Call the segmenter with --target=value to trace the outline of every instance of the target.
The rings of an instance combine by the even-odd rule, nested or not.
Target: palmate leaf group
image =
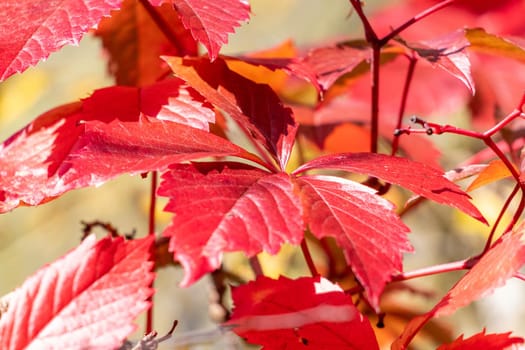
[[[414,250],[407,237],[410,230],[396,213],[396,206],[376,192],[395,184],[419,196],[458,209],[484,223],[488,223],[460,187],[447,179],[439,168],[434,145],[421,137],[399,143],[405,157],[348,150],[316,157],[293,168],[291,161],[296,140],[311,139],[328,152],[327,141],[337,131],[344,141],[356,133],[368,133],[368,121],[371,48],[365,41],[350,41],[314,49],[293,57],[221,56],[219,51],[235,28],[251,17],[248,1],[158,0],[125,1],[83,0],[22,2],[9,0],[0,4],[4,20],[0,21],[0,81],[26,69],[67,44],[76,44],[90,28],[101,40],[109,56],[109,69],[118,85],[94,91],[91,96],[44,113],[0,145],[0,212],[7,212],[23,205],[39,205],[54,199],[71,190],[102,184],[122,174],[162,173],[157,194],[169,200],[164,210],[174,216],[162,234],[174,259],[185,268],[184,287],[192,284],[207,274],[221,268],[224,253],[240,251],[250,258],[262,252],[276,254],[285,243],[302,244],[307,232],[320,241],[333,237],[370,309],[379,313],[381,296],[389,283],[403,275],[403,255]],[[88,237],[78,248],[38,272],[7,298],[7,311],[0,313],[0,342],[5,349],[42,348],[47,346],[105,348],[117,348],[133,329],[132,320],[150,305],[154,237],[134,239]],[[380,348],[371,324],[352,298],[339,287],[321,276],[294,279],[257,276],[256,280],[233,289],[234,309],[231,320],[224,324],[249,341],[269,349]],[[401,91],[400,69],[405,58],[421,60],[414,98],[407,109],[429,114],[445,103],[450,111],[477,90],[485,94],[488,88],[477,80],[475,53],[484,52],[523,61],[523,42],[510,37],[491,34],[479,28],[438,32],[433,24],[426,39],[405,32],[380,54],[383,84],[381,88],[383,117],[378,134],[391,143],[399,141],[392,135]],[[412,320],[392,347],[404,349],[423,324],[434,316],[447,315],[503,284],[525,263],[520,230],[503,236],[469,267],[469,271],[430,312]],[[281,80],[279,89],[249,78],[256,69],[284,70],[292,82],[315,92],[320,99],[316,105],[286,95],[288,79]],[[522,338],[483,333],[445,345],[441,349],[497,348],[520,343]],[[451,19],[466,18],[476,23],[472,14],[484,13],[486,6],[458,0]],[[246,144],[236,143],[231,130],[241,130]],[[482,107],[501,103],[501,92]],[[432,96],[423,90],[431,84],[439,91]],[[511,1],[501,6],[506,12],[518,5]],[[198,43],[206,47],[207,55],[199,56]],[[369,179],[360,183],[352,175],[363,174]],[[488,167],[481,175],[496,179]],[[499,171],[508,176],[506,164],[500,163]],[[389,9],[394,15],[402,6]]]

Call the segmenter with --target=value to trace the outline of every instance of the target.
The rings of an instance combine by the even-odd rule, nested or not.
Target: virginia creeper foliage
[[[523,1],[405,0],[371,13],[363,1],[348,0],[349,20],[360,21],[364,35],[305,49],[288,42],[264,51],[227,56],[220,53],[229,36],[252,15],[248,0],[113,0],[23,1],[7,0],[0,3],[0,81],[23,72],[66,44],[77,44],[83,35],[94,35],[104,46],[115,85],[93,91],[89,97],[61,105],[39,116],[0,145],[0,213],[43,204],[72,190],[100,185],[123,174],[142,175],[153,173],[151,208],[159,195],[168,199],[165,211],[172,214],[172,221],[160,234],[154,233],[155,213],[151,209],[149,233],[142,238],[124,237],[107,224],[108,237],[98,240],[91,234],[73,251],[39,270],[21,286],[0,300],[0,343],[2,349],[120,349],[134,328],[134,318],[153,306],[154,269],[167,264],[161,248],[168,246],[169,261],[184,268],[183,288],[211,274],[218,292],[232,286],[233,310],[220,326],[265,349],[406,349],[435,317],[451,314],[505,284],[509,278],[525,278],[519,271],[525,262],[525,244],[521,219],[525,206],[525,183],[523,179],[523,135],[525,68],[525,5]],[[403,254],[414,253],[405,216],[428,201],[454,208],[486,225],[487,237],[484,248],[474,257],[410,272],[403,271]],[[430,310],[414,317],[405,311],[405,321],[392,340],[379,335],[394,309],[384,301],[398,290],[412,290],[407,280],[457,270],[468,271]],[[268,278],[259,264],[258,253],[277,254],[285,243],[298,247],[311,276]],[[515,184],[494,222],[488,221],[466,193],[500,180]],[[503,349],[525,341],[508,333],[486,334],[484,329],[472,336],[435,342],[438,349]],[[453,166],[430,138],[446,133],[475,140],[487,148]],[[248,282],[222,265],[224,254],[241,251],[249,260],[256,278]],[[439,116],[462,110],[467,123],[444,122]],[[156,340],[148,313],[147,337],[152,349],[172,335]],[[395,186],[413,194],[410,200],[388,196]],[[504,214],[511,218],[500,237],[494,236]],[[312,246],[320,247],[325,257],[311,254]],[[475,178],[465,191],[460,180]]]

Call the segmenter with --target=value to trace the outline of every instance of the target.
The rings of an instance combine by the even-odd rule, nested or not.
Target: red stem
[[[157,171],[153,171],[151,174],[150,201],[149,213],[148,226],[148,235],[155,235],[155,224],[156,202],[157,176]],[[153,296],[149,296],[148,301],[150,302],[150,306],[147,311],[146,320],[146,335],[153,331]],[[150,256],[149,260],[153,263],[153,270],[155,267],[155,245],[153,244],[150,251]],[[149,287],[153,288],[154,281],[152,281]]]
[[[379,104],[380,62],[381,46],[377,45],[376,43],[372,43],[373,54],[371,61],[371,72],[372,76],[371,91],[371,137],[370,152],[377,153],[378,149],[378,137],[379,133],[378,129],[379,123]]]
[[[456,0],[445,0],[423,11],[410,19],[398,27],[394,29],[388,34],[384,37],[379,40],[381,46],[385,45],[392,39],[398,35],[403,31],[412,25],[424,18],[452,4]]]
[[[507,232],[511,231],[521,216],[525,208],[525,201],[522,194],[522,197],[519,203],[519,205],[511,221],[507,227],[503,232]],[[520,183],[519,185],[523,193],[524,192],[525,194],[525,189],[523,184]]]
[[[379,95],[379,74],[381,49],[382,45],[379,40],[367,17],[363,11],[361,0],[349,0],[358,15],[363,25],[365,34],[366,41],[372,46],[372,55],[370,65],[372,79],[371,86],[371,137],[370,152],[377,153],[378,143]]]
[[[520,279],[524,281],[525,281],[525,275],[519,272],[516,273],[512,276],[519,279]]]
[[[403,281],[416,278],[454,271],[462,270],[471,268],[473,265],[473,259],[467,259],[463,260],[424,268],[409,272],[402,273],[392,276],[392,281]]]
[[[363,10],[361,1],[359,0],[350,0],[351,5],[352,5],[359,17],[363,25],[365,34],[365,39],[366,37],[367,42],[372,43],[376,42],[377,43],[379,39],[378,38],[369,21]]]
[[[480,255],[484,255],[489,249],[492,243],[493,237],[498,226],[503,216],[511,202],[514,197],[520,188],[521,187],[517,184],[507,199],[502,208],[494,224],[488,237],[483,251]]]
[[[412,56],[407,56],[409,60],[409,64],[406,77],[405,82],[403,89],[401,102],[397,120],[396,129],[400,129],[402,125],[402,121],[405,111],[409,92],[414,73],[417,62],[417,59],[414,53]],[[396,155],[399,145],[399,135],[395,135],[392,144],[392,148],[391,155]]]
[[[455,134],[478,139],[482,140],[503,162],[511,173],[515,180],[520,184],[519,174],[513,165],[501,150],[490,137],[493,133],[498,131],[512,120],[521,114],[515,115],[515,111],[498,123],[499,129],[492,128],[486,132],[482,133],[464,129],[449,125],[441,125],[434,123],[424,122],[424,129],[419,130],[410,130],[409,133],[413,132],[418,133],[428,133],[429,129],[435,134],[439,134],[448,133]],[[510,121],[506,120],[510,118]]]
[[[255,277],[264,275],[260,262],[257,256],[256,255],[250,258],[249,257],[249,262],[252,269],[255,275]]]
[[[183,47],[180,44],[176,34],[171,30],[170,26],[151,4],[148,0],[138,0],[145,9],[156,24],[157,26],[176,49],[178,53],[183,53],[184,51]]]
[[[306,262],[311,274],[314,277],[319,275],[319,274],[314,263],[310,252],[308,248],[307,243],[305,237],[301,242],[301,249]]]

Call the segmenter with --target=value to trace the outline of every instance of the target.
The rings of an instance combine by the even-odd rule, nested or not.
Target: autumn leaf
[[[82,187],[98,185],[122,173],[137,173],[166,168],[171,163],[208,156],[233,155],[248,155],[243,150],[226,140],[198,128],[207,129],[209,121],[213,120],[214,113],[203,105],[202,98],[173,80],[155,84],[147,88],[115,87],[98,90],[90,97],[80,102],[59,107],[44,114],[4,142],[0,147],[0,166],[2,173],[0,180],[0,212],[9,211],[21,204],[34,205],[47,201],[67,191]]]
[[[205,59],[183,59],[175,57],[165,57],[176,76],[180,78],[206,98],[211,104],[225,112],[243,128],[247,130],[252,138],[267,150],[279,164],[281,169],[285,169],[295,138],[297,127],[291,109],[284,106],[275,93],[268,85],[255,83],[230,70],[222,59],[217,59],[213,63]]]
[[[223,252],[243,251],[250,257],[264,250],[272,254],[277,253],[282,244],[286,242],[297,244],[302,240],[303,232],[302,210],[299,199],[294,195],[293,187],[288,175],[284,173],[272,174],[262,170],[236,163],[194,163],[190,165],[173,165],[165,175],[157,194],[170,198],[165,210],[176,214],[169,227],[164,231],[164,235],[170,237],[170,251],[174,253],[174,258],[184,266],[186,273],[182,285],[189,285],[206,273],[217,269],[220,265]]]
[[[502,160],[498,159],[490,162],[488,166],[482,170],[470,185],[467,189],[467,192],[472,191],[476,189],[494,182],[504,178],[511,177],[512,174]]]
[[[318,84],[317,78],[315,72],[305,62],[298,58],[263,57],[245,56],[224,56],[223,58],[227,60],[230,66],[232,61],[237,61],[246,63],[255,66],[261,66],[273,71],[277,70],[281,70],[292,76],[302,79],[309,82],[320,92],[321,88]]]
[[[204,0],[149,0],[152,4],[157,6],[163,3],[172,4],[176,9],[184,26],[191,32],[195,40],[203,44],[208,51],[208,55],[212,61],[217,58],[220,49],[228,40],[228,34],[233,33],[234,29],[241,23],[249,19],[250,15],[250,7],[247,0],[216,0],[212,2]]]
[[[463,335],[459,337],[452,343],[439,346],[437,350],[475,350],[479,349],[490,350],[502,350],[516,344],[523,344],[525,339],[518,337],[510,337],[510,333],[494,334],[486,334],[484,329],[482,332],[474,335],[464,340]]]
[[[111,10],[117,9],[121,4],[122,0],[77,0],[53,1],[41,0],[29,1],[5,0],[0,3],[0,12],[3,18],[0,25],[0,81],[4,80],[15,73],[22,72],[31,66],[48,57],[53,52],[68,44],[77,44],[85,33],[99,22],[103,16],[108,16]]]
[[[264,349],[310,349],[314,350],[327,349],[379,349],[374,333],[368,319],[364,318],[354,305],[351,298],[344,293],[340,287],[321,277],[304,277],[294,280],[281,276],[277,281],[260,275],[254,282],[234,288],[232,292],[234,307],[231,320],[224,325],[234,328],[233,331],[251,343],[262,345]]]
[[[470,44],[469,49],[474,51],[496,55],[500,57],[505,57],[514,59],[521,62],[525,62],[525,42],[523,39],[503,36],[489,33],[482,28],[472,28],[465,30],[466,39],[468,40]]]
[[[122,238],[105,238],[97,242],[92,234],[81,245],[61,258],[39,270],[36,274],[29,278],[10,296],[7,311],[0,319],[0,348],[8,350],[24,349],[67,348],[109,349],[118,347],[122,342],[136,327],[132,322],[140,313],[148,308],[150,303],[145,300],[154,292],[149,286],[154,276],[151,270],[152,266],[148,259],[153,237],[126,241]]]
[[[417,317],[411,320],[401,335],[392,346],[392,350],[404,349],[420,329],[430,318],[435,317],[451,315],[457,310],[490,293],[496,288],[503,286],[507,280],[513,276],[525,263],[525,244],[522,239],[524,225],[516,230],[503,235],[480,259],[450,290],[440,302],[431,310],[425,314]]]
[[[380,295],[393,274],[402,271],[402,253],[413,251],[406,234],[410,231],[395,213],[393,204],[375,194],[374,190],[353,181],[331,176],[318,176],[301,176],[294,180],[299,188],[305,212],[305,220],[313,234],[319,238],[330,236],[335,238],[337,242],[344,252],[347,260],[358,280],[363,285],[374,308],[378,309]]]
[[[304,57],[304,61],[313,71],[316,75],[319,86],[325,91],[335,83],[338,78],[352,71],[361,63],[369,59],[370,57],[370,51],[367,49],[361,49],[352,47],[348,45],[341,44],[336,46],[319,48],[312,50]]]
[[[159,28],[157,24],[146,10],[141,2],[133,0],[125,0],[121,9],[112,13],[110,18],[106,18],[101,21],[95,33],[102,40],[104,47],[109,53],[109,70],[115,77],[117,85],[143,86],[154,83],[164,74],[169,73],[169,68],[159,56],[163,55],[182,56],[187,55],[197,55],[197,44],[193,39],[190,33],[182,26],[178,14],[171,4],[164,4],[154,9],[160,17],[168,26],[170,37]]]
[[[289,77],[294,76],[293,69],[297,63],[301,64],[298,54],[298,50],[295,45],[291,40],[287,40],[277,45],[260,51],[253,52],[240,56],[231,56],[221,55],[231,70],[254,82],[269,85],[279,95],[285,95],[294,94],[295,89],[290,89]],[[313,74],[309,71],[307,75]]]
[[[421,57],[429,62],[433,65],[442,69],[461,81],[470,91],[473,96],[475,93],[475,88],[473,79],[471,73],[471,64],[466,50],[470,43],[465,34],[465,30],[457,30],[453,32],[430,40],[421,41],[414,43],[408,43],[400,38],[397,40],[403,45],[416,52]]]
[[[405,158],[369,153],[344,153],[319,157],[303,165],[294,171],[293,174],[299,174],[314,168],[327,169],[335,169],[366,174],[403,187],[417,194],[437,202],[457,208],[481,222],[486,223],[482,215],[473,204],[469,202],[470,197],[456,185],[445,178],[441,171],[429,166]]]

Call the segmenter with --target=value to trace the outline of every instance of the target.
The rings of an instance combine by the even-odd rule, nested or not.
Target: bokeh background
[[[98,220],[111,223],[121,232],[136,230],[138,236],[146,235],[149,192],[149,181],[138,176],[123,176],[100,187],[73,191],[47,204],[37,207],[23,207],[0,216],[0,296],[14,289],[41,266],[54,260],[78,245],[81,236],[82,222]],[[106,71],[106,62],[99,40],[87,34],[78,47],[68,46],[50,56],[48,60],[0,84],[0,139],[4,140],[35,117],[55,106],[89,96],[94,89],[111,85],[113,81]],[[254,17],[236,31],[222,52],[234,54],[269,48],[290,38],[303,49],[330,40],[361,36],[360,24],[346,0],[250,0]],[[236,342],[229,337],[219,335],[208,311],[211,283],[205,278],[190,288],[182,289],[177,287],[182,278],[182,271],[174,266],[158,270],[159,277],[156,283],[154,326],[161,334],[169,329],[173,320],[178,318],[179,324],[173,339],[177,340],[187,333],[191,341],[212,340],[212,344],[197,344],[177,347],[174,342],[164,344],[162,348],[225,349]],[[483,244],[487,230],[455,211],[426,203],[406,218],[413,232],[410,236],[417,253],[406,257],[406,270],[464,258],[479,251]],[[510,280],[505,287],[444,321],[451,323],[453,338],[462,333],[471,335],[486,327],[488,332],[510,331],[525,337],[525,290],[523,281]],[[473,195],[476,204],[488,218],[493,220],[510,189],[506,183],[499,183],[476,191]],[[419,288],[437,291],[435,299],[416,301],[422,313],[453,284],[461,273],[452,273],[434,278],[422,278],[410,283]],[[293,276],[303,272],[302,267],[291,260],[294,248],[287,247],[281,256],[263,259],[265,271],[273,275],[284,273]],[[443,137],[436,140],[446,153],[453,153],[456,158],[469,154],[477,145],[456,137]],[[169,216],[158,210],[158,232],[168,222]],[[366,8],[371,14],[382,1],[367,1]],[[229,263],[243,262],[242,256],[228,256]],[[143,320],[138,320],[139,329],[131,338],[137,339],[142,332]]]

